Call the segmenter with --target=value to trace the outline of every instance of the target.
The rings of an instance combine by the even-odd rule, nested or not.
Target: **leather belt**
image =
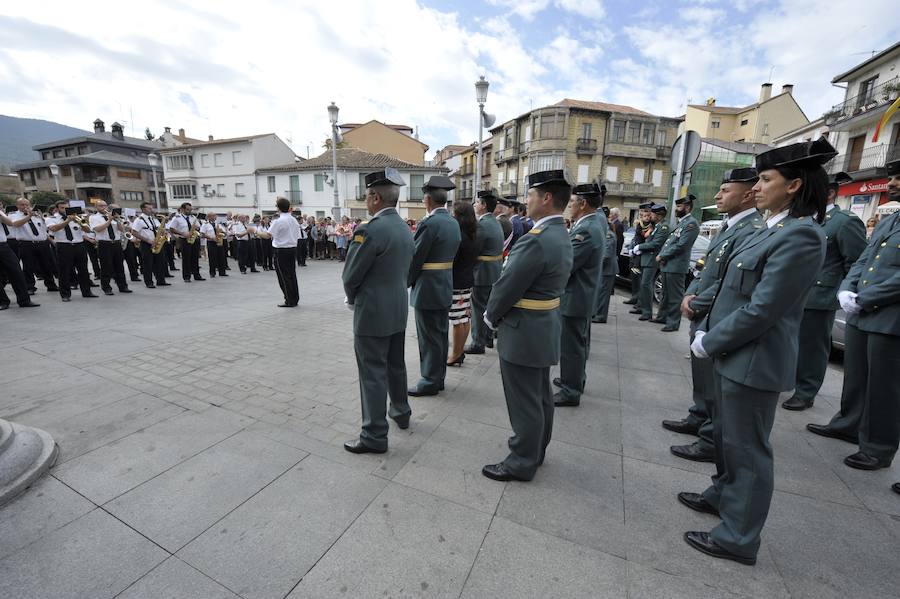
[[[481,255],[477,257],[477,260],[483,262],[489,262],[500,261],[503,259],[503,255],[501,254],[499,255]]]
[[[427,262],[422,265],[421,270],[448,270],[453,268],[453,262]]]
[[[555,309],[560,306],[560,298],[545,300],[531,299],[523,298],[516,302],[513,307],[529,310],[540,311],[546,311]]]

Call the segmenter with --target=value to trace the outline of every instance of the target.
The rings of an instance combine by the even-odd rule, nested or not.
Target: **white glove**
[[[353,306],[355,305],[351,303],[350,304],[348,299],[345,295],[344,302],[345,306],[351,311],[354,311],[355,306]]]
[[[639,246],[638,246],[634,248],[633,247],[632,253],[633,251],[633,255],[637,256],[641,255],[641,250]]]
[[[483,320],[486,325],[491,331],[495,331],[496,327],[489,321],[486,315],[483,318]]]
[[[704,337],[706,333],[703,331],[696,331],[694,339],[690,346],[691,351],[693,355],[699,358],[709,358],[709,356],[703,347],[702,342],[703,335]]]
[[[862,311],[862,308],[857,301],[858,294],[847,290],[838,292],[837,297],[842,309],[849,314],[857,314]]]

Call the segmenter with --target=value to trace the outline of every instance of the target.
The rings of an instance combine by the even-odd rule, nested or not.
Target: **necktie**
[[[33,235],[38,236],[39,233],[37,228],[33,220],[29,219],[29,225]]]
[[[65,234],[68,241],[73,241],[74,238],[73,233],[70,227],[70,224],[67,223],[65,229]]]
[[[729,227],[727,219],[723,224],[720,229],[720,234],[725,232],[728,228]]]
[[[5,234],[5,235],[9,236],[9,230],[6,224],[4,223],[0,223],[0,226],[1,224]]]
[[[110,241],[115,241],[115,234],[113,225],[111,221],[110,221],[107,228],[107,231]]]

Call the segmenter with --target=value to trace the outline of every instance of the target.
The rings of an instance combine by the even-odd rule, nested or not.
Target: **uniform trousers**
[[[698,435],[699,439],[697,443],[705,451],[714,451],[714,429],[715,425],[713,417],[715,388],[715,374],[713,360],[708,358],[700,358],[691,353],[692,390],[693,404],[689,409],[687,420],[690,424],[699,427]],[[693,342],[695,332],[692,327],[690,339]]]
[[[488,337],[494,334],[487,327],[483,319],[486,306],[490,297],[492,286],[477,285],[472,288],[472,293],[471,297],[472,303],[472,345],[478,347],[484,347],[488,341]]]
[[[658,315],[658,319],[664,320],[666,326],[677,329],[680,328],[681,318],[681,313],[680,306],[684,296],[685,286],[685,273],[676,273],[662,272],[662,278],[663,290]]]
[[[835,317],[835,311],[808,309],[804,311],[800,326],[797,371],[794,397],[812,405],[823,383],[831,350],[831,332]]]
[[[565,400],[579,401],[584,390],[586,378],[585,366],[590,346],[590,317],[577,317],[562,315],[561,320],[560,366],[560,374],[561,384],[559,393]]]
[[[296,261],[298,266],[306,266],[306,262],[307,254],[308,243],[307,239],[298,239],[297,243],[296,254]]]
[[[192,274],[196,280],[200,278],[199,267],[199,254],[200,248],[199,239],[192,244],[186,239],[180,237],[178,243],[179,243],[181,254],[181,260],[182,276],[185,281],[190,281]]]
[[[131,281],[136,281],[140,280],[139,276],[140,270],[140,252],[133,242],[127,242],[123,251],[124,253],[124,258],[128,268]]]
[[[354,335],[354,347],[358,368],[361,399],[362,422],[360,441],[368,447],[380,450],[387,449],[389,428],[386,418],[386,414],[395,419],[409,416],[411,412],[407,396],[407,377],[404,354],[405,330],[392,335],[383,337]],[[386,399],[390,397],[390,409],[386,410]]]
[[[101,274],[101,269],[98,250],[97,246],[92,242],[85,240],[83,243],[86,253],[87,258],[90,262],[94,278],[99,278]]]
[[[598,295],[597,308],[592,319],[603,322],[607,321],[610,302],[614,289],[615,275],[613,274],[601,276],[601,283]]]
[[[164,258],[164,263],[168,268],[170,270],[176,270],[175,261],[175,244],[169,241],[164,244],[164,248],[161,254]]]
[[[449,309],[425,309],[415,308],[415,319],[419,351],[421,380],[418,385],[428,390],[438,391],[443,388],[447,367],[447,360],[449,349]]]
[[[225,245],[220,246],[212,241],[206,244],[209,267],[209,271],[210,277],[215,277],[217,274],[222,275],[226,275],[227,260],[225,250]]]
[[[712,485],[703,492],[703,498],[719,511],[722,522],[709,533],[713,541],[730,552],[743,557],[756,557],[760,543],[760,535],[768,514],[774,487],[774,462],[772,449],[769,439],[774,422],[779,393],[774,391],[764,391],[735,382],[716,373],[713,412],[717,421],[714,432],[716,474],[712,478]]]
[[[550,385],[550,367],[529,367],[506,361],[501,356],[500,363],[501,376],[510,420],[514,435],[508,440],[510,453],[503,462],[506,469],[517,477],[529,480],[533,478],[538,467],[543,463],[546,450],[552,435],[554,405]]]
[[[296,249],[292,247],[286,248],[275,248],[275,269],[279,285],[284,295],[284,303],[290,306],[296,306],[299,301],[299,293],[295,261],[296,253]]]
[[[115,281],[120,291],[127,290],[128,286],[125,274],[124,263],[124,251],[120,241],[100,241],[98,246],[101,270],[101,287],[103,291],[111,291],[111,280]]]
[[[29,296],[27,284],[17,256],[10,248],[7,242],[0,242],[0,274],[4,280],[10,283],[16,296],[17,302],[21,305],[27,304],[31,301]],[[4,296],[0,297],[4,302],[8,301],[4,291]]]
[[[658,270],[656,266],[641,267],[640,292],[639,290],[638,304],[643,316],[647,316],[652,317],[653,295],[653,291],[655,283],[655,277]]]
[[[20,242],[16,239],[8,239],[7,244],[20,263],[20,268],[26,280],[27,287],[30,291],[36,287],[36,280],[32,269],[30,263],[23,259],[22,255]]]
[[[900,396],[897,392],[896,375],[900,370],[900,336],[868,332],[848,323],[845,331],[844,376],[840,410],[832,419],[828,427],[848,435],[859,437],[859,449],[865,454],[883,460],[891,461],[896,453],[900,439]]]
[[[249,268],[251,267],[250,256],[250,241],[246,239],[239,239],[236,243],[237,257],[239,269],[243,274]]]
[[[259,240],[262,252],[261,259],[261,263],[263,267],[270,270],[274,268],[273,260],[274,258],[274,250],[271,239],[261,239]]]
[[[49,291],[57,291],[55,279],[57,268],[54,255],[49,240],[31,242],[27,241],[19,241],[19,255],[23,263],[28,265],[28,268],[32,271],[42,275],[45,287]]]
[[[87,250],[85,246],[88,242],[72,243],[58,242],[56,245],[60,271],[59,292],[62,298],[71,297],[72,278],[74,273],[83,296],[91,294],[91,282],[88,270],[88,261]]]
[[[146,286],[152,286],[155,277],[156,283],[160,284],[165,282],[166,263],[165,248],[159,253],[152,253],[152,244],[142,241],[140,245],[141,262],[143,277]]]
[[[641,280],[641,269],[638,262],[636,260],[632,260],[630,264],[631,295],[630,299],[636,303],[639,299]]]

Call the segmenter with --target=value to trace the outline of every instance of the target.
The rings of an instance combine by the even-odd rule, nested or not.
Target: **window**
[[[193,167],[192,157],[185,155],[176,155],[167,157],[169,169],[178,170],[185,170]]]
[[[642,131],[642,143],[646,145],[653,145],[654,143],[655,126],[651,124],[644,124]]]
[[[566,116],[564,112],[543,114],[540,117],[540,138],[545,139],[560,138],[564,137]]]
[[[529,172],[535,173],[547,170],[559,170],[565,168],[565,152],[558,153],[548,153],[532,155],[529,160]]]
[[[53,157],[55,158],[59,158],[63,156],[63,154],[62,150],[53,150]]]
[[[667,133],[665,129],[660,128],[656,132],[656,146],[667,146],[666,136],[667,138]]]
[[[219,197],[225,197],[225,184],[217,184],[216,187],[216,195]]]
[[[238,166],[242,165],[241,152],[242,151],[233,151],[232,154],[232,158],[233,166]]]
[[[584,164],[582,165],[578,165],[577,176],[577,183],[584,183],[589,181],[589,165]]]
[[[366,192],[365,173],[359,173],[359,183],[358,187],[357,194],[358,199],[363,200],[365,199]]]
[[[291,203],[299,205],[302,199],[302,194],[300,190],[299,175],[290,175],[289,178],[289,199]]]
[[[876,76],[863,81],[859,85],[859,92],[858,96],[857,107],[864,106],[873,100],[873,96],[874,88],[877,82],[878,76]]]
[[[515,138],[515,129],[512,127],[509,128],[504,131],[505,137],[505,147],[510,148],[514,148],[516,143]]]
[[[611,141],[616,142],[624,142],[625,136],[626,122],[621,120],[613,120],[612,134]]]
[[[324,174],[314,174],[314,191],[324,191]]]
[[[124,169],[118,169],[116,172],[117,176],[121,178],[134,179],[141,180],[141,174],[140,170]]]
[[[214,153],[214,166],[217,167],[222,167],[223,165],[223,154],[221,153]]]
[[[616,182],[617,180],[618,168],[615,166],[606,166],[606,180],[609,182]]]
[[[592,133],[592,123],[582,123],[582,127],[581,136],[582,139],[591,139]]]
[[[267,179],[268,192],[275,192],[276,190],[276,180],[275,176],[268,176]]]
[[[68,177],[72,175],[71,168],[72,167],[66,166],[62,166],[60,169],[60,175],[64,177]]]
[[[210,155],[208,154],[201,154],[201,167],[204,168],[209,168],[210,166]]]
[[[177,184],[171,186],[172,194],[173,199],[191,200],[196,198],[196,186],[192,184]]]
[[[71,157],[75,155],[75,148],[71,147],[65,149],[65,156],[67,157]]]
[[[740,122],[740,126],[745,126],[749,123],[749,119],[747,118],[743,118]]]
[[[86,145],[81,145],[77,146],[77,154],[79,155],[83,155],[87,153],[88,149]]]
[[[652,172],[652,182],[655,187],[659,187],[662,186],[662,170],[654,169]]]
[[[424,199],[424,194],[422,187],[424,184],[424,174],[410,174],[409,195],[409,199],[412,201],[420,201]]]
[[[51,153],[48,151],[44,151],[41,153],[42,159],[43,160],[49,160],[51,156]]]
[[[645,173],[645,168],[635,168],[633,174],[633,183],[644,183]]]
[[[235,182],[235,197],[244,197],[244,192],[245,184],[241,182],[237,182],[236,184]]]
[[[40,169],[36,169],[37,177],[39,179],[43,179],[47,177],[45,175],[49,174],[49,169],[38,168]]]
[[[715,119],[711,121],[710,126],[712,129],[716,129],[720,128],[720,120],[716,119]]]
[[[631,143],[635,144],[640,143],[641,122],[632,122],[628,124],[627,139],[627,143]]]
[[[123,191],[120,193],[121,200],[125,201],[138,202],[143,202],[143,192]]]

